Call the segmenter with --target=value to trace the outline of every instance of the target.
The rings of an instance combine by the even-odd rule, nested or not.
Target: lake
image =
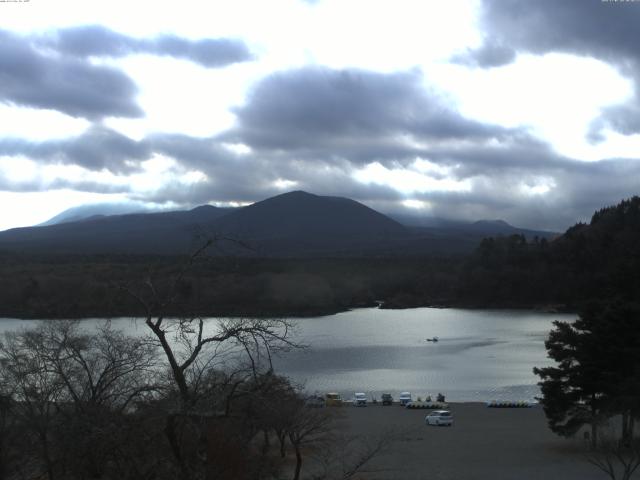
[[[358,309],[329,316],[296,320],[301,340],[311,346],[308,351],[291,353],[277,362],[278,369],[313,392],[337,391],[350,398],[354,391],[362,391],[378,398],[382,392],[398,393],[407,390],[417,395],[444,393],[450,401],[531,400],[538,395],[537,378],[532,372],[532,367],[552,365],[547,357],[544,343],[554,320],[572,321],[576,315],[521,311],[418,308],[401,310]],[[426,341],[435,336],[440,340],[436,343]]]
[[[291,352],[275,360],[276,371],[287,376],[310,392],[338,391],[349,399],[355,391],[365,392],[372,398],[378,398],[382,392],[398,393],[407,390],[417,395],[444,393],[448,401],[533,400],[539,393],[537,378],[532,372],[532,367],[550,365],[551,361],[547,358],[544,343],[554,320],[572,321],[576,315],[512,310],[476,310],[423,308],[400,310],[385,310],[366,308],[320,317],[295,319],[297,340],[309,346],[307,350]],[[116,319],[113,324],[132,333],[147,332],[142,324],[126,319]],[[1,319],[0,331],[12,330],[35,323],[30,321]],[[438,342],[427,342],[431,337],[438,337]]]

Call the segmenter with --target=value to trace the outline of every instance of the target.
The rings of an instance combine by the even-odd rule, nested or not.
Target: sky
[[[259,0],[159,2],[155,1],[5,0],[0,7],[0,229],[39,224],[66,209],[84,204],[129,202],[157,209],[183,209],[200,205],[241,206],[292,190],[352,198],[380,211],[460,220],[503,219],[516,226],[561,231],[579,221],[588,221],[594,211],[640,192],[640,1],[588,0]]]

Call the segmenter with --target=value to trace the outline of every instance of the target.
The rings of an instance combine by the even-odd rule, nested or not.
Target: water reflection
[[[378,398],[382,392],[398,393],[407,389],[418,395],[445,393],[448,400],[467,401],[485,401],[491,399],[516,400],[533,400],[538,394],[537,379],[532,372],[532,367],[548,365],[544,343],[554,320],[574,320],[574,314],[549,314],[526,311],[497,311],[423,308],[397,311],[370,309],[361,309],[320,318],[296,320],[300,338],[311,346],[307,351],[291,353],[277,360],[278,370],[285,373],[311,391],[338,391],[349,397],[356,391],[369,392],[371,398]],[[425,341],[435,336],[440,337],[438,342]]]
[[[323,317],[295,319],[297,342],[309,345],[308,349],[291,352],[275,360],[277,371],[288,376],[311,392],[339,391],[348,398],[356,391],[369,392],[371,398],[379,398],[382,392],[398,393],[407,390],[419,395],[445,393],[448,400],[467,401],[484,401],[492,399],[515,400],[530,400],[539,394],[537,379],[532,372],[532,367],[548,365],[544,343],[554,320],[572,321],[576,316],[569,314],[553,314],[525,311],[470,310],[422,308],[403,310],[360,309]],[[113,326],[135,335],[148,333],[140,320],[117,319],[112,321]],[[0,323],[0,332],[30,326],[37,322],[3,319]],[[93,328],[100,320],[85,320],[86,328]],[[215,330],[216,320],[210,319],[207,329]],[[438,336],[438,343],[426,340]]]

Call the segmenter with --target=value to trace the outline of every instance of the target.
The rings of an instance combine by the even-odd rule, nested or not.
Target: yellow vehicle
[[[338,393],[327,393],[325,397],[325,404],[327,407],[336,406],[341,406],[343,405],[343,401],[341,395]]]

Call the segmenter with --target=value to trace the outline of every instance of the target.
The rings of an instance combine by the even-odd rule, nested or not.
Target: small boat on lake
[[[435,336],[431,338],[427,338],[426,341],[429,342],[438,342],[439,340],[437,336]]]

